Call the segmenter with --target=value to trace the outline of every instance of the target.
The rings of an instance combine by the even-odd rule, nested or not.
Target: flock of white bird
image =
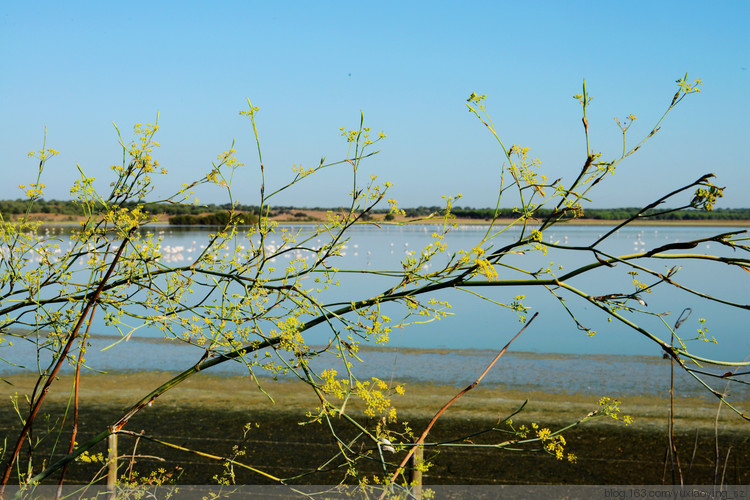
[[[27,256],[29,262],[38,264],[47,261],[53,262],[59,259],[65,251],[73,249],[73,242],[68,236],[68,229],[64,227],[45,227],[42,234],[29,235],[35,242]],[[195,240],[188,244],[163,244],[163,240],[175,237],[175,233],[171,230],[160,230],[153,233],[147,233],[146,237],[157,237],[160,242],[157,249],[161,262],[167,264],[177,264],[195,259],[206,248],[206,244],[200,244]],[[277,258],[301,260],[306,261],[315,257],[323,242],[318,238],[315,245],[309,250],[304,250],[297,248],[284,251],[284,246],[273,239],[269,240],[265,245],[266,255],[272,256],[278,252],[278,256],[270,258],[270,262],[275,262]],[[359,244],[354,243],[350,245],[346,244],[341,247],[340,256],[345,257],[350,252],[353,257],[359,256]],[[635,252],[644,251],[646,246],[644,231],[639,231],[633,242]],[[549,243],[561,243],[566,245],[570,242],[568,235],[560,237],[551,233],[548,237]],[[3,245],[0,249],[0,256],[4,259],[9,257],[10,247]],[[403,247],[403,253],[407,256],[413,256],[415,251],[409,249],[409,242],[404,242]],[[396,243],[390,242],[387,250],[391,255],[395,253]],[[80,264],[85,265],[92,255],[88,254],[79,259]],[[246,246],[239,244],[236,251],[241,254],[247,250]],[[649,231],[655,241],[659,235],[658,230]],[[373,250],[367,250],[366,254],[368,266]],[[91,253],[95,249],[93,244],[89,244],[88,249]],[[231,254],[227,251],[222,255],[227,259]],[[475,228],[470,226],[466,228],[460,226],[457,230]],[[54,241],[57,245],[49,245]],[[67,246],[66,250],[62,249]]]

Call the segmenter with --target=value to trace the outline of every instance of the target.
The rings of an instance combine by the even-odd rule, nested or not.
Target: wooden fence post
[[[111,493],[110,498],[114,498],[117,481],[117,468],[118,470],[117,461],[117,433],[111,433],[108,438],[108,464],[107,487],[107,491]]]
[[[421,467],[423,463],[423,447],[419,444],[410,460],[410,467],[411,469],[410,480],[412,487],[412,493],[414,498],[421,500],[422,496],[422,472]]]

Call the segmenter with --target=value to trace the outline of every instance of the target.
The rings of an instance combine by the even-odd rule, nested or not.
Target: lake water
[[[541,287],[497,288],[484,292],[492,300],[508,303],[518,294],[525,294],[524,304],[539,314],[485,382],[532,389],[570,387],[571,379],[581,388],[646,392],[660,392],[669,366],[657,345],[619,322],[609,322],[599,309],[577,296],[566,296],[566,302],[583,325],[598,332],[592,338],[577,328],[557,299]],[[437,297],[450,302],[452,315],[440,321],[393,330],[388,349],[364,350],[362,371],[367,375],[462,385],[471,381],[495,354],[522,326],[516,313],[455,289],[439,293]],[[667,324],[672,325],[685,307],[693,312],[678,332],[687,337],[700,326],[698,318],[705,318],[709,336],[716,336],[720,343],[690,342],[691,351],[704,357],[742,362],[750,353],[750,312],[708,301],[663,284],[652,293],[642,295],[651,312],[663,314]],[[196,362],[202,350],[158,339],[160,332],[138,329],[129,340],[102,352],[117,339],[101,322],[94,324],[94,344],[87,357],[91,367],[100,370],[180,370]],[[341,269],[398,269],[406,252],[419,251],[431,241],[432,226],[370,228],[365,226],[353,228],[342,256],[328,263]],[[650,259],[642,264],[662,273],[674,265],[686,265],[674,278],[686,286],[702,290],[728,300],[749,303],[750,274],[721,264]],[[616,256],[744,228],[644,226],[619,230],[600,247]],[[190,261],[207,241],[205,229],[164,227],[152,229],[163,234],[164,259],[176,265]],[[569,284],[594,295],[633,291],[629,269],[620,263],[613,268],[603,268],[571,280]],[[553,262],[566,268],[557,275],[595,261],[591,253],[560,251],[509,256],[503,261],[509,266],[523,265],[531,271]],[[341,284],[329,301],[365,298],[388,287],[387,279],[363,279],[358,275],[341,275]],[[545,240],[573,246],[590,244],[606,231],[604,226],[560,226],[544,233]],[[486,233],[486,226],[462,226],[451,232],[446,241],[450,250],[469,249]],[[14,349],[0,348],[0,358],[31,368],[35,365],[33,349],[17,339]],[[658,315],[636,320],[654,331],[669,342],[669,332]],[[325,345],[332,334],[322,325],[309,332],[308,343]],[[730,255],[733,251],[712,242],[690,251]],[[214,370],[219,373],[239,373],[242,365],[226,363]],[[508,267],[497,267],[500,279],[510,279],[522,276]],[[512,230],[498,238],[495,247],[515,240],[519,232]],[[649,285],[655,281],[642,272],[638,278]],[[269,238],[268,245],[281,245],[281,238]],[[14,372],[13,368],[0,364],[0,373]],[[615,384],[611,387],[601,387],[603,377]],[[280,269],[291,253],[277,259]],[[437,267],[447,259],[440,256],[432,265]],[[400,306],[388,311],[397,317]]]

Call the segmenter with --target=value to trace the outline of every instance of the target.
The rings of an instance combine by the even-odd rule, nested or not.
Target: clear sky
[[[441,195],[464,194],[459,206],[494,206],[502,157],[493,139],[464,106],[469,93],[488,94],[487,106],[506,144],[529,146],[550,179],[563,177],[569,184],[584,161],[586,152],[577,100],[584,77],[593,99],[589,117],[593,148],[609,158],[620,152],[620,133],[612,117],[637,114],[631,141],[646,135],[674,95],[675,81],[687,71],[704,82],[702,94],[689,96],[663,126],[663,130],[594,194],[592,207],[639,206],[710,171],[718,175],[717,184],[729,187],[721,207],[748,207],[750,179],[750,1],[640,1],[614,2],[532,1],[496,2],[274,2],[266,1],[5,2],[0,13],[0,157],[3,178],[0,199],[21,197],[18,185],[33,182],[37,165],[25,155],[41,146],[46,124],[48,145],[62,152],[45,171],[46,199],[70,199],[69,188],[77,176],[76,163],[104,189],[110,180],[109,166],[122,161],[113,122],[129,137],[134,123],[152,123],[159,111],[161,146],[155,156],[171,173],[158,181],[160,195],[209,172],[211,162],[235,140],[240,160],[247,164],[235,181],[235,198],[250,205],[258,202],[259,172],[250,123],[238,115],[248,99],[261,108],[258,118],[269,190],[292,177],[292,164],[315,165],[323,154],[330,160],[343,158],[347,149],[338,127],[357,127],[361,110],[369,127],[389,135],[379,146],[381,153],[363,165],[364,171],[395,184],[391,194],[405,207],[442,204]],[[333,206],[345,202],[350,183],[346,167],[330,171],[276,200],[276,205]],[[226,196],[216,188],[197,192],[202,202],[224,203]]]

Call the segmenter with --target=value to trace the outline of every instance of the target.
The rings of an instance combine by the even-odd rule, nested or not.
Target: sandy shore
[[[274,401],[260,392],[255,384],[242,377],[220,377],[201,374],[175,388],[131,420],[126,429],[139,431],[185,447],[222,456],[230,455],[235,444],[247,449],[239,460],[276,476],[289,478],[320,467],[339,452],[328,427],[317,423],[302,426],[306,412],[316,407],[316,399],[308,387],[298,383],[266,381],[263,385]],[[664,467],[668,400],[657,398],[630,398],[622,402],[622,411],[636,419],[629,427],[608,417],[586,423],[567,432],[566,450],[579,456],[576,464],[558,460],[544,453],[472,447],[429,447],[425,453],[434,464],[425,477],[425,484],[661,484],[663,478],[671,482],[671,472]],[[500,416],[506,416],[528,399],[525,411],[514,418],[517,423],[532,422],[554,429],[576,421],[597,407],[598,395],[521,393],[478,386],[450,408],[431,431],[429,442],[446,442],[493,427]],[[81,421],[79,443],[105,429],[152,388],[169,379],[169,373],[90,375],[83,378],[80,397]],[[679,400],[676,406],[675,428],[683,472],[693,484],[710,484],[716,480],[716,438],[714,431],[717,405],[703,400]],[[145,475],[159,467],[179,475],[182,484],[211,484],[223,470],[221,463],[140,440],[121,436],[120,455],[138,454],[134,467]],[[723,408],[718,424],[719,470],[730,484],[750,483],[750,424]],[[401,422],[406,421],[419,434],[435,411],[459,391],[456,387],[423,385],[407,386],[405,395],[393,397]],[[345,475],[341,456],[313,475],[299,477],[292,482],[315,484],[337,482]],[[62,377],[44,408],[53,418],[60,418],[67,400],[70,378]],[[20,423],[7,403],[0,411],[0,438],[14,439]],[[34,382],[29,376],[8,377],[2,397],[29,392]],[[80,481],[96,473],[97,465],[76,463],[69,473],[72,480]],[[237,483],[258,484],[273,482],[256,473],[237,469]],[[353,439],[356,430],[341,418],[333,422],[337,434],[344,440]],[[471,438],[473,444],[498,443],[498,433],[484,433]],[[356,404],[350,404],[347,413],[362,423],[373,425]],[[376,461],[364,461],[363,470],[370,474],[383,472]],[[253,423],[244,439],[243,426]],[[96,450],[106,453],[103,443]]]

